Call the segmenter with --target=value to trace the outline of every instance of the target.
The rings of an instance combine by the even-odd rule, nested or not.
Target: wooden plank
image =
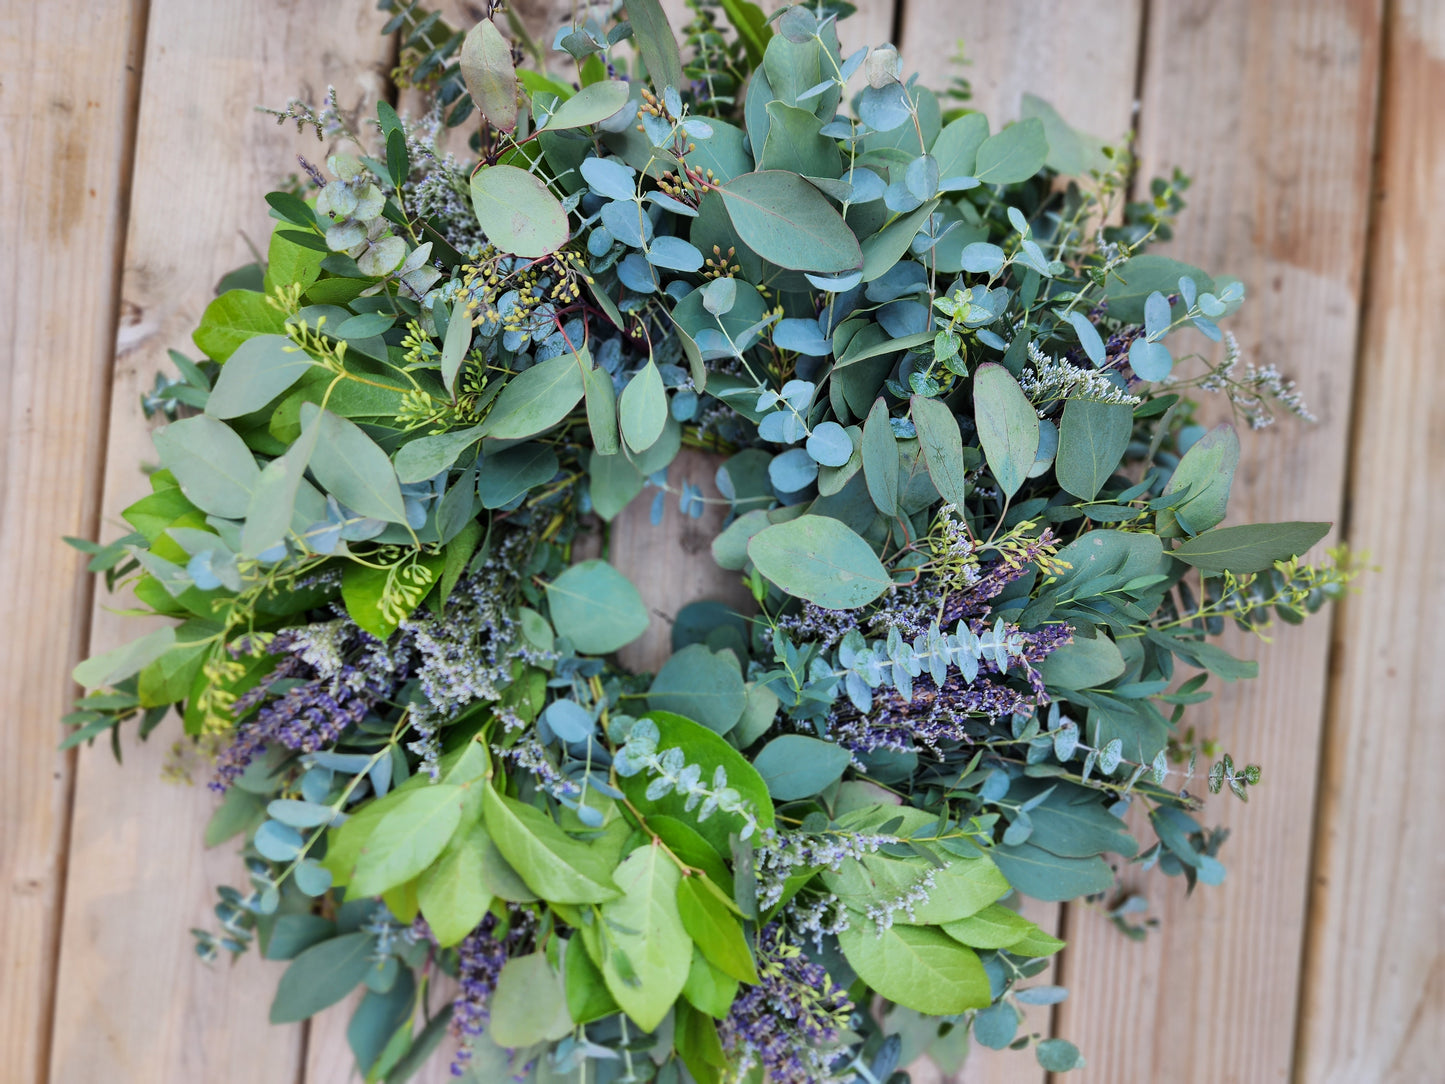
[[[0,172],[0,234],[5,237],[0,324],[7,331],[0,439],[0,612],[24,627],[0,658],[0,687],[6,689],[5,750],[0,779],[0,1047],[15,1081],[38,1082],[46,1075],[73,757],[56,751],[63,732],[56,724],[75,696],[68,671],[84,654],[91,590],[84,557],[62,546],[60,535],[91,537],[95,531],[114,324],[135,112],[144,0],[92,4],[72,1],[13,9],[0,32],[0,99],[4,100],[3,157],[7,167]]]
[[[247,239],[263,247],[270,227],[262,194],[295,170],[297,151],[319,159],[326,148],[252,110],[255,103],[280,104],[295,90],[317,102],[332,82],[346,105],[373,105],[381,88],[379,65],[388,54],[371,0],[335,0],[321,19],[308,6],[277,2],[196,7],[181,0],[159,0],[151,5],[136,154],[136,181],[127,242],[104,499],[107,534],[115,534],[119,510],[146,489],[138,464],[154,459],[136,402],[140,391],[166,363],[165,347],[192,350],[189,337],[220,274],[252,259]],[[215,883],[239,883],[243,872],[231,847],[203,855],[200,831],[214,799],[204,788],[159,785],[170,730],[139,747],[127,736],[127,765],[118,767],[103,748],[85,753],[79,760],[72,849],[64,916],[51,1077],[57,1084],[106,1076],[151,1082],[211,1080],[288,1081],[298,1074],[301,1029],[270,1029],[265,1019],[279,969],[250,954],[235,967],[205,968],[191,952],[187,927],[210,925]],[[97,610],[90,647],[99,652],[137,634],[137,624]]]
[[[1350,540],[1380,566],[1341,607],[1336,626],[1296,1067],[1300,1084],[1366,1081],[1395,1084],[1439,1078],[1445,1010],[1445,970],[1441,966],[1445,873],[1439,829],[1445,810],[1440,774],[1445,748],[1435,687],[1445,655],[1445,574],[1441,571],[1438,541],[1445,530],[1445,446],[1440,439],[1445,387],[1437,357],[1445,322],[1439,299],[1445,289],[1445,223],[1422,211],[1445,187],[1445,121],[1436,107],[1445,97],[1445,7],[1421,0],[1392,4],[1383,68],[1380,146],[1356,412],[1348,496]]]
[[[1377,70],[1380,4],[1293,0],[1269,5],[1236,0],[1205,5],[1181,1],[1151,5],[1142,96],[1141,152],[1143,178],[1180,167],[1195,179],[1171,254],[1203,267],[1237,274],[1251,294],[1233,325],[1249,361],[1275,364],[1298,381],[1322,421],[1313,427],[1286,418],[1275,430],[1243,434],[1244,455],[1231,504],[1232,522],[1338,519],[1348,426]],[[1283,628],[1271,647],[1238,636],[1224,646],[1261,661],[1264,678],[1226,689],[1211,704],[1190,710],[1192,724],[1240,761],[1263,764],[1264,780],[1247,808],[1230,798],[1213,799],[1202,819],[1235,831],[1221,856],[1232,871],[1225,886],[1201,889],[1187,902],[1180,883],[1126,869],[1123,882],[1150,895],[1163,928],[1141,945],[1124,941],[1099,909],[1071,908],[1067,931],[1073,947],[1064,969],[1073,994],[1060,1013],[1061,1032],[1079,1041],[1090,1062],[1077,1081],[1283,1081],[1289,1073],[1310,848],[1311,823],[1331,617],[1323,614],[1301,629]]]
[[[1018,116],[1021,98],[1027,91],[1050,101],[1070,124],[1108,139],[1121,139],[1131,127],[1141,19],[1140,0],[1122,3],[1103,0],[1058,5],[1039,0],[999,6],[974,0],[903,0],[901,48],[906,70],[920,69],[923,83],[938,91],[962,76],[972,83],[972,106],[987,114],[995,131]],[[1019,1081],[1042,1081],[1046,1076],[1029,1052],[994,1052],[975,1046],[956,1084],[1012,1084]],[[1063,907],[1029,900],[1025,912],[1046,929],[1061,933]],[[1029,1006],[1021,1031],[1054,1034],[1052,1009]],[[913,1067],[916,1084],[932,1084],[943,1079],[935,1068]],[[1035,980],[1040,983],[1060,981],[1058,971],[1068,969],[1067,949],[1062,960]],[[968,64],[954,62],[961,48]]]

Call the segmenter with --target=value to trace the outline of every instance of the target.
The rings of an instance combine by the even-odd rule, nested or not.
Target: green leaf
[[[382,640],[387,639],[410,610],[399,611],[391,607],[382,607],[383,599],[394,601],[388,597],[388,587],[392,585],[392,566],[377,567],[351,562],[346,564],[342,574],[341,595],[349,616],[363,629]],[[418,602],[435,580],[446,560],[442,554],[425,554],[412,565],[410,587],[416,589]]]
[[[479,464],[477,490],[483,507],[489,509],[501,508],[532,489],[549,481],[557,474],[559,463],[556,453],[546,444],[531,442],[485,456]]]
[[[979,367],[974,378],[975,422],[989,468],[1005,495],[1011,497],[1022,485],[1037,458],[1040,438],[1039,417],[1014,378],[1002,365],[987,363]]]
[[[708,961],[695,943],[688,976],[683,991],[684,1002],[678,1002],[679,1019],[688,1018],[706,1020],[707,1015],[724,1020],[729,1014],[740,984],[738,980],[727,975]],[[696,1013],[689,1012],[689,1005],[700,1011]],[[683,1043],[679,1041],[680,1054]]]
[[[175,627],[167,625],[110,651],[86,659],[73,668],[72,677],[76,683],[87,689],[111,686],[132,676],[173,648],[177,640]]]
[[[839,944],[848,963],[873,990],[896,1003],[930,1015],[951,1015],[987,1006],[992,1000],[988,979],[976,954],[935,928],[893,925],[878,936],[870,919],[854,913],[850,927],[838,935]]]
[[[972,1035],[979,1045],[989,1049],[1000,1050],[1004,1049],[1014,1040],[1020,1019],[1019,1012],[1012,1004],[1001,1001],[978,1012],[973,1021]]]
[[[1029,838],[1030,843],[1058,856],[1080,858],[1109,853],[1131,858],[1138,852],[1138,845],[1124,823],[1101,804],[1099,792],[1061,784],[1028,811],[1033,824],[1033,831]],[[1031,790],[1042,794],[1046,788],[1039,783],[1031,787],[1021,787],[1017,795],[1011,790],[1010,797],[1029,799]]]
[[[679,914],[684,928],[708,962],[727,975],[741,982],[755,984],[759,981],[755,962],[742,927],[729,901],[707,877],[692,876],[681,880],[677,895]]]
[[[913,241],[939,203],[939,199],[933,199],[908,214],[899,217],[878,232],[864,239],[860,246],[863,259],[863,282],[871,282],[885,274],[894,267],[909,249]]]
[[[668,419],[667,397],[660,372],[653,361],[649,360],[628,382],[620,397],[620,412],[621,434],[630,449],[635,453],[641,453],[655,444],[661,435]]]
[[[594,510],[605,521],[610,522],[641,492],[646,483],[645,478],[627,457],[621,454],[603,454],[595,447],[588,455],[589,492]]]
[[[956,506],[962,513],[968,491],[961,433],[957,420],[947,405],[941,400],[914,395],[911,399],[910,413],[915,425],[930,479],[944,500]]]
[[[1114,885],[1114,875],[1107,863],[1099,857],[1069,858],[1054,855],[1030,843],[1013,846],[1001,844],[991,847],[989,853],[1010,884],[1022,894],[1047,902],[1063,902],[1105,891]]]
[[[1167,538],[1203,532],[1217,525],[1224,517],[1240,453],[1239,437],[1233,427],[1226,423],[1211,430],[1192,445],[1180,460],[1163,492],[1165,497],[1189,487],[1187,499],[1173,509],[1161,509],[1157,515],[1157,534]],[[1190,529],[1187,533],[1181,525],[1180,516]]]
[[[499,440],[523,439],[546,432],[564,419],[584,396],[586,371],[592,366],[585,349],[575,354],[569,353],[539,363],[510,378],[498,396],[482,426],[483,436]]]
[[[1128,444],[1133,425],[1132,409],[1127,405],[1071,398],[1065,405],[1060,425],[1059,446],[1055,461],[1055,472],[1060,486],[1069,493],[1086,501],[1093,500],[1099,490],[1118,467]]]
[[[766,783],[770,794],[776,801],[788,801],[811,797],[820,793],[841,777],[851,760],[850,753],[839,745],[799,734],[785,734],[770,741],[754,759],[754,766]]]
[[[310,914],[282,914],[276,918],[266,941],[263,956],[269,960],[291,960],[310,947],[335,937],[337,928],[335,922],[321,916]],[[228,793],[228,797],[234,793],[244,793],[233,787]]]
[[[558,106],[546,123],[546,130],[553,131],[591,126],[599,123],[618,113],[628,102],[631,91],[629,83],[619,80],[608,80],[587,85]]]
[[[586,408],[592,442],[595,455],[614,456],[620,451],[617,411],[617,398],[611,374],[599,365],[586,373],[585,390]]]
[[[893,517],[897,515],[900,464],[896,437],[892,430],[887,402],[881,397],[875,400],[864,425],[862,444],[863,469],[868,490],[877,508],[886,516]]]
[[[397,475],[386,453],[357,425],[328,411],[319,411],[314,404],[304,403],[301,412],[303,429],[316,423],[318,436],[316,446],[310,457],[309,468],[320,485],[340,502],[359,515],[395,523],[406,523],[406,515]]]
[[[1178,281],[1182,276],[1193,279],[1199,293],[1212,292],[1215,287],[1214,280],[1200,269],[1162,255],[1147,253],[1129,259],[1112,271],[1105,287],[1109,316],[1129,324],[1143,324],[1145,302],[1152,293],[1159,292],[1167,296],[1178,292]],[[1173,315],[1183,314],[1182,300]]]
[[[759,6],[747,0],[721,0],[721,5],[744,47],[750,65],[754,70],[761,65],[767,44],[773,33],[766,16]]]
[[[1065,176],[1084,178],[1095,170],[1102,172],[1109,168],[1110,160],[1104,153],[1104,141],[1073,129],[1048,102],[1026,92],[1022,97],[1020,111],[1023,118],[1037,117],[1043,125],[1048,148],[1047,167]]]
[[[470,30],[463,41],[459,59],[459,67],[466,88],[477,108],[495,128],[509,133],[515,128],[519,111],[517,75],[513,64],[510,44],[502,35],[491,19],[483,19]]]
[[[495,990],[488,1001],[490,1016],[488,1027],[492,1040],[502,1047],[521,1048],[562,1038],[572,1030],[562,978],[549,964],[544,952],[509,958],[501,970]]]
[[[892,587],[892,580],[871,546],[840,521],[825,516],[807,515],[766,528],[749,539],[747,553],[760,572],[785,592],[828,609],[851,609],[869,604]]]
[[[284,316],[270,305],[265,294],[249,290],[228,290],[208,304],[192,337],[198,348],[217,362],[225,362],[242,343],[255,336],[281,333],[284,328]]]
[[[1226,571],[1240,575],[1270,570],[1276,562],[1300,556],[1327,534],[1332,524],[1323,522],[1294,522],[1244,525],[1211,530],[1185,542],[1171,552],[1171,556],[1201,570],[1206,574],[1217,574]]]
[[[270,293],[276,286],[309,286],[317,280],[325,253],[298,244],[286,237],[282,228],[273,231],[269,244],[266,275],[265,280],[266,292]],[[303,213],[314,221],[313,213],[302,203]]]
[[[455,834],[437,860],[420,876],[417,891],[420,908],[440,946],[445,948],[459,943],[482,921],[494,896],[489,886],[483,862],[489,840],[484,824],[479,822],[464,832]]]
[[[261,472],[250,449],[236,432],[220,420],[203,414],[174,422],[152,435],[163,466],[172,472],[186,498],[202,512],[228,519],[240,519],[245,516]]]
[[[1060,690],[1074,691],[1096,687],[1113,680],[1123,674],[1126,668],[1125,660],[1114,642],[1101,633],[1095,639],[1076,637],[1072,643],[1065,644],[1054,651],[1038,664],[1040,674],[1047,685]]]
[[[680,91],[686,88],[677,40],[659,0],[630,0],[627,9],[628,17],[649,78],[658,91],[670,86]]]
[[[1036,118],[1028,118],[1012,124],[982,142],[977,151],[974,175],[981,182],[987,184],[1010,184],[1028,180],[1044,167],[1049,149],[1042,122]]]
[[[1023,940],[1039,928],[1034,923],[1003,904],[991,904],[977,913],[956,921],[943,924],[942,928],[947,935],[964,944],[976,949],[987,950],[1005,949]]]
[[[1037,1060],[1041,1068],[1049,1072],[1067,1072],[1083,1064],[1083,1060],[1077,1047],[1072,1043],[1063,1039],[1052,1038],[1040,1041],[1035,1051]]]
[[[718,734],[726,734],[736,726],[747,704],[747,694],[736,657],[730,650],[714,652],[702,643],[694,643],[673,654],[658,672],[647,694],[649,707],[692,719]]]
[[[766,105],[770,121],[769,131],[757,164],[759,170],[778,170],[819,178],[836,178],[842,170],[842,161],[837,142],[820,134],[822,120],[809,110],[774,101]]]
[[[378,895],[417,876],[441,854],[460,822],[466,790],[461,786],[439,784],[423,787],[405,794],[372,831],[360,852],[348,890],[348,898]]]
[[[617,1012],[619,1007],[607,989],[603,975],[585,948],[581,936],[573,936],[567,943],[564,959],[565,995],[569,1015],[577,1024],[586,1024]]]
[[[836,872],[824,870],[822,880],[849,909],[863,911],[874,905],[898,899],[917,887],[925,874],[932,877],[933,885],[923,902],[916,904],[908,922],[921,925],[954,921],[974,913],[994,902],[1008,891],[1008,882],[993,862],[976,849],[975,856],[966,859],[950,854],[944,868],[933,867],[923,858],[894,859],[880,853],[845,861]]]
[[[464,452],[482,438],[481,426],[474,426],[469,428],[416,438],[401,446],[395,454],[394,463],[398,479],[403,485],[429,480],[437,474],[452,467]]]
[[[408,1022],[414,1006],[415,990],[415,978],[411,968],[402,967],[388,991],[369,990],[355,1010],[347,1027],[348,1043],[360,1069],[369,1072],[378,1064],[402,1027]],[[410,1028],[407,1027],[405,1039],[410,1040]]]
[[[472,175],[470,189],[475,214],[488,240],[503,252],[530,259],[547,255],[562,247],[569,238],[568,216],[561,203],[540,178],[516,166],[494,165],[480,169]]]
[[[553,623],[559,634],[568,638],[579,653],[605,656],[644,634],[649,624],[648,612],[636,587],[624,576],[604,560],[594,559],[572,565],[546,587]]]
[[[644,1031],[655,1030],[678,998],[687,979],[692,954],[691,942],[680,917],[677,895],[681,875],[676,865],[659,845],[644,845],[631,852],[612,876],[623,894],[602,904],[602,920],[608,927],[612,949],[603,956],[602,970],[609,992],[628,1016]],[[627,961],[622,966],[617,960],[618,953]]]
[[[368,933],[358,932],[340,936],[312,946],[295,958],[281,977],[270,1011],[270,1023],[278,1024],[299,1022],[342,1000],[363,980],[374,965],[371,957],[376,948],[374,938]]]
[[[937,162],[940,179],[973,176],[979,148],[989,136],[989,121],[983,113],[976,112],[967,114],[951,122],[939,133],[930,152]]]
[[[836,273],[860,268],[864,260],[858,241],[829,200],[800,176],[782,171],[742,173],[717,191],[741,240],[760,257],[783,268],[821,273]]]
[[[241,552],[247,557],[256,557],[284,540],[289,530],[306,531],[315,520],[310,515],[310,505],[324,507],[324,498],[303,478],[319,438],[320,425],[313,419],[312,424],[303,428],[299,436],[283,456],[267,464],[252,492],[243,527]],[[299,500],[304,492],[308,500]]]
[[[533,807],[500,795],[489,786],[484,793],[483,805],[486,824],[491,839],[503,856],[532,891],[551,903],[596,903],[613,898],[617,893],[611,882],[611,863],[601,850],[571,838],[548,816]]]
[[[451,309],[440,358],[440,370],[444,386],[448,393],[455,395],[455,383],[472,341],[474,328],[467,301],[463,296]]]

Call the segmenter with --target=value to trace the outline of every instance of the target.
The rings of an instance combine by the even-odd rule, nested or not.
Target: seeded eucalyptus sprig
[[[248,889],[220,888],[217,932],[196,932],[204,959],[249,946],[286,961],[271,1018],[301,1021],[366,986],[348,1035],[366,1079],[406,1080],[451,1028],[467,1079],[804,1082],[896,1079],[902,1019],[914,1035],[965,1026],[984,1047],[1029,1047],[1049,1072],[1083,1064],[1070,1041],[1019,1032],[1022,1005],[1057,1003],[1061,987],[1030,984],[1063,944],[1018,913],[1021,897],[1060,901],[1110,892],[1124,862],[1213,885],[1225,874],[1199,789],[1246,798],[1264,771],[1196,737],[1185,710],[1258,667],[1213,643],[1228,620],[1260,634],[1341,596],[1356,569],[1345,548],[1320,567],[1302,560],[1328,524],[1222,525],[1242,447],[1232,426],[1203,430],[1185,393],[1221,390],[1250,424],[1308,409],[1271,367],[1241,369],[1239,346],[1222,326],[1244,300],[1243,284],[1145,250],[1172,232],[1187,179],[1156,180],[1149,201],[1128,205],[1130,152],[1073,130],[1037,98],[998,132],[956,92],[941,103],[887,46],[841,53],[836,24],[848,5],[814,1],[768,15],[747,0],[696,0],[680,45],[655,0],[597,9],[550,38],[558,66],[500,4],[458,29],[409,0],[386,0],[406,82],[433,92],[428,117],[376,110],[383,155],[338,146],[306,189],[267,196],[276,223],[265,262],[230,275],[193,336],[200,355],[147,395],[161,466],[116,543],[78,543],[142,611],[176,621],[76,669],[86,687],[68,744],[95,739],[138,715],[143,738],[175,704],[185,723],[171,772],[208,760],[220,801],[206,843],[242,840]],[[653,620],[640,592],[609,560],[608,526],[649,489],[655,523],[671,498],[686,517],[724,506],[710,558],[746,583],[753,607],[673,599],[672,653],[653,675],[627,672],[615,659]],[[713,451],[717,497],[675,467],[682,446]],[[353,129],[295,102],[285,116],[344,137]],[[437,148],[438,125],[468,131],[468,161]],[[1131,936],[1146,936],[1128,900],[1110,913]],[[433,1005],[439,972],[458,980],[451,1006]]]

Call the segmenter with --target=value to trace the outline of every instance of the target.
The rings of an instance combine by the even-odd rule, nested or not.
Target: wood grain
[[[1445,794],[1440,785],[1445,742],[1435,685],[1445,659],[1445,573],[1441,569],[1439,540],[1445,532],[1445,384],[1437,355],[1445,333],[1444,224],[1427,210],[1445,188],[1445,121],[1436,107],[1445,97],[1445,7],[1422,0],[1394,4],[1384,63],[1375,214],[1372,236],[1348,501],[1350,541],[1380,566],[1340,608],[1335,632],[1307,947],[1295,1079],[1302,1084],[1406,1084],[1440,1077],[1445,1013],[1445,859],[1440,826],[1445,817]]]
[[[63,545],[61,535],[92,537],[95,530],[114,323],[129,176],[144,2],[66,3],[22,6],[7,15],[0,33],[0,91],[4,168],[0,173],[0,234],[6,238],[0,265],[0,324],[6,336],[0,446],[0,606],[15,634],[0,657],[0,687],[6,691],[0,789],[0,1048],[5,1052],[8,1079],[34,1084],[46,1075],[73,757],[56,751],[63,732],[57,724],[75,695],[68,671],[84,655],[91,591],[83,556]]]
[[[1181,167],[1195,179],[1170,254],[1199,266],[1235,274],[1246,282],[1250,296],[1233,325],[1249,362],[1274,364],[1298,379],[1321,422],[1313,427],[1286,418],[1276,429],[1242,435],[1244,454],[1230,506],[1230,522],[1339,519],[1347,437],[1377,74],[1380,10],[1376,3],[1170,0],[1150,7],[1139,133],[1144,177]],[[1210,704],[1189,710],[1193,724],[1241,762],[1261,763],[1265,779],[1248,806],[1224,797],[1210,801],[1201,820],[1234,830],[1221,856],[1232,873],[1224,885],[1185,900],[1181,884],[1127,870],[1123,882],[1150,895],[1163,928],[1142,944],[1126,943],[1098,910],[1071,908],[1066,976],[1073,994],[1060,1013],[1061,1029],[1081,1042],[1090,1063],[1078,1082],[1284,1081],[1290,1070],[1317,762],[1331,617],[1325,613],[1301,629],[1282,627],[1269,647],[1236,635],[1223,646],[1261,661],[1262,679],[1224,688]]]
[[[346,104],[374,103],[381,86],[375,66],[390,48],[378,34],[371,0],[333,0],[322,19],[312,5],[288,0],[197,8],[181,0],[159,0],[151,5],[136,148],[135,189],[127,238],[103,506],[107,537],[118,533],[118,511],[147,489],[138,465],[154,459],[136,400],[158,369],[168,369],[165,347],[191,351],[190,334],[220,274],[252,259],[247,240],[263,248],[270,229],[262,194],[294,170],[297,151],[320,158],[325,148],[253,111],[257,103],[280,104],[293,92],[318,100],[332,82]],[[270,1029],[266,1017],[278,970],[250,953],[235,967],[206,968],[192,953],[186,928],[210,925],[215,883],[238,883],[242,870],[231,847],[203,854],[199,837],[213,799],[205,789],[163,785],[157,779],[173,724],[168,724],[143,747],[127,735],[126,765],[117,767],[103,747],[83,753],[79,761],[50,1078],[58,1084],[103,1078],[152,1082],[214,1080],[271,1084],[296,1078],[301,1029]],[[91,651],[105,650],[137,635],[135,622],[105,613],[106,599],[95,615]]]
[[[972,83],[972,105],[986,113],[995,131],[1018,116],[1022,94],[1031,93],[1049,100],[1070,124],[1109,140],[1119,139],[1131,128],[1141,20],[1141,0],[1099,0],[1059,5],[1037,0],[1007,5],[988,4],[977,0],[904,0],[901,47],[906,70],[920,69],[923,84],[940,90],[962,75]],[[976,1046],[956,1080],[958,1084],[1011,1084],[1022,1081],[1041,1081],[1047,1076],[1028,1052],[991,1051]],[[1046,929],[1062,936],[1064,907],[1029,900],[1026,913]],[[1053,1009],[1029,1006],[1021,1031],[1048,1036],[1056,1033]],[[1068,948],[1053,968],[1037,977],[1037,983],[1058,982],[1071,965]],[[919,1084],[930,1084],[943,1078],[919,1067],[913,1071]],[[960,43],[969,63],[961,66],[954,62]]]

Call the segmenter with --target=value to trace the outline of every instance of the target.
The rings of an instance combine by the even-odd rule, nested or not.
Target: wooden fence
[[[1266,774],[1249,807],[1216,799],[1208,817],[1231,827],[1228,882],[1186,900],[1178,882],[1125,869],[1124,884],[1147,893],[1160,926],[1140,943],[1121,938],[1099,907],[1076,905],[1039,911],[1071,942],[1057,967],[1072,996],[1035,1025],[1078,1042],[1090,1060],[1077,1082],[1417,1082],[1443,1079],[1445,970],[1441,963],[1445,714],[1430,707],[1429,681],[1444,672],[1445,381],[1439,359],[1445,323],[1445,3],[1419,0],[866,0],[843,34],[847,46],[894,39],[934,86],[951,77],[960,40],[977,100],[997,121],[1015,117],[1023,90],[1049,98],[1074,125],[1108,136],[1134,131],[1144,177],[1180,166],[1195,179],[1173,254],[1244,278],[1251,294],[1236,326],[1248,355],[1297,377],[1321,419],[1247,436],[1234,513],[1240,519],[1326,519],[1381,566],[1356,597],[1271,645],[1235,644],[1264,662],[1263,677],[1218,697],[1196,722]],[[5,395],[0,505],[0,614],[6,623],[4,753],[0,760],[0,1044],[6,1081],[321,1082],[348,1078],[337,1019],[269,1031],[265,1017],[278,966],[254,958],[210,970],[192,956],[186,928],[208,923],[214,883],[236,879],[235,853],[200,849],[208,793],[156,781],[169,742],[126,743],[124,768],[103,747],[57,754],[73,662],[133,634],[58,538],[118,534],[118,511],[141,492],[149,441],[137,401],[175,346],[183,349],[220,273],[247,261],[269,231],[261,195],[315,146],[252,110],[334,85],[348,107],[384,97],[393,52],[371,0],[6,0],[0,32],[4,154],[0,169]],[[967,1081],[1038,1081],[1029,1055],[981,1054],[964,1070]],[[708,558],[663,554],[675,591]]]

